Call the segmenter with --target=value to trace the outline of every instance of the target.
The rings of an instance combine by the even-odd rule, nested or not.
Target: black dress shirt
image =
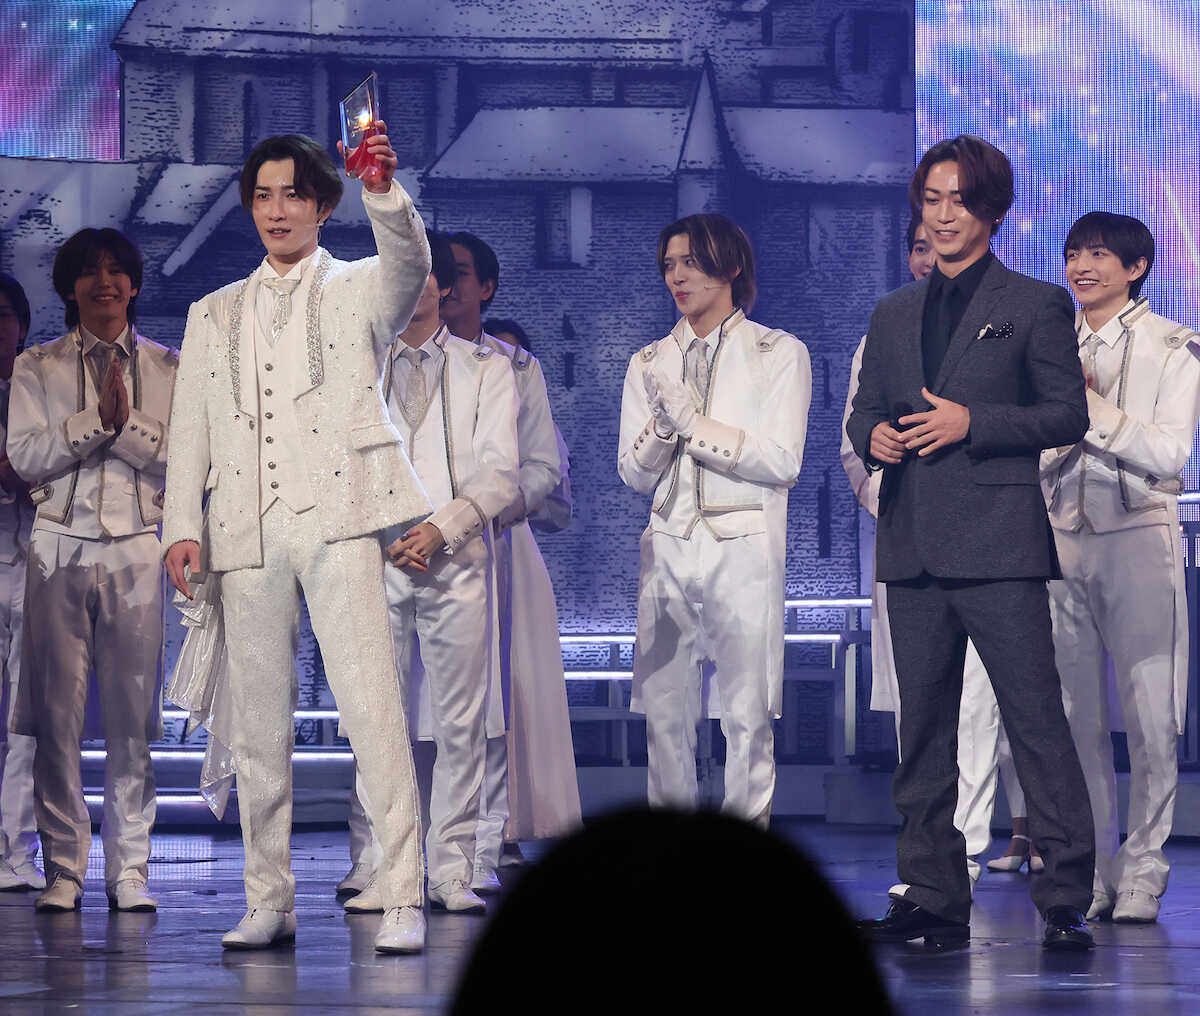
[[[929,277],[930,282],[924,308],[922,327],[922,350],[924,374],[927,387],[932,388],[953,335],[983,276],[994,259],[990,249],[978,260],[953,278],[946,277],[936,265]]]

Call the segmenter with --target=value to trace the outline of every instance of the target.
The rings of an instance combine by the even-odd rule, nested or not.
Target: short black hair
[[[914,212],[907,227],[906,234],[907,249],[910,256],[915,248],[917,230],[924,224],[922,218],[918,213]]]
[[[718,213],[701,213],[691,215],[671,223],[660,232],[657,255],[657,264],[661,276],[666,277],[665,258],[670,239],[678,235],[688,236],[691,254],[705,274],[730,283],[732,303],[748,314],[757,296],[755,263],[752,245],[746,233],[731,219]]]
[[[87,269],[96,269],[104,254],[108,254],[129,277],[133,288],[140,292],[143,280],[143,258],[137,246],[116,228],[107,227],[99,229],[88,227],[77,232],[63,243],[57,252],[52,273],[53,286],[65,305],[65,319],[67,328],[75,328],[80,322],[79,308],[74,295],[75,283]],[[132,326],[136,321],[136,309],[137,295],[131,298],[127,307],[127,320]]]
[[[484,322],[483,327],[484,332],[494,336],[504,333],[512,335],[517,340],[520,347],[531,353],[532,349],[529,340],[525,331],[516,321],[509,319],[492,318]]]
[[[445,234],[426,228],[426,234],[430,249],[432,266],[431,270],[439,290],[447,290],[453,287],[456,277],[456,265],[453,252],[450,243]]]
[[[27,335],[31,326],[31,314],[29,301],[23,288],[16,278],[6,273],[0,272],[0,294],[4,295],[8,300],[21,328],[23,337]]]
[[[935,144],[927,151],[920,161],[910,181],[909,196],[911,206],[918,215],[923,205],[925,184],[930,169],[936,164],[951,161],[958,163],[960,194],[963,204],[973,216],[990,222],[993,236],[1015,200],[1014,178],[1011,162],[1003,152],[985,140],[974,135],[964,134]]]
[[[342,179],[327,150],[310,137],[299,133],[269,137],[256,145],[247,158],[241,172],[239,183],[240,200],[246,210],[251,210],[258,173],[265,162],[292,159],[294,164],[293,187],[302,197],[315,199],[318,207],[332,211],[338,205],[344,190]]]
[[[500,273],[499,262],[493,249],[477,235],[467,231],[458,231],[448,234],[449,243],[461,245],[469,250],[473,259],[476,277],[481,284],[493,282],[493,295],[482,303],[482,309],[487,310],[499,289]]]
[[[1130,297],[1137,299],[1153,265],[1155,256],[1155,241],[1150,229],[1138,219],[1128,215],[1099,211],[1091,211],[1082,216],[1071,226],[1063,246],[1064,260],[1070,251],[1091,247],[1102,246],[1117,256],[1125,268],[1130,268],[1141,258],[1146,259],[1146,268],[1140,277],[1130,283]]]

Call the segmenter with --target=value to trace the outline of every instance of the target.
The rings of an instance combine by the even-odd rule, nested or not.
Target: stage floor
[[[295,947],[252,953],[223,953],[218,940],[243,914],[240,840],[231,829],[221,835],[169,833],[155,835],[150,887],[161,903],[158,914],[116,914],[108,911],[97,840],[80,914],[36,915],[31,894],[0,894],[0,1014],[36,1014],[76,1009],[91,1014],[178,1014],[202,1008],[205,1013],[441,1013],[451,995],[458,968],[485,918],[430,914],[427,951],[418,957],[382,957],[371,949],[377,916],[346,917],[334,895],[334,885],[347,869],[345,830],[299,831],[293,838],[299,929]],[[918,947],[881,947],[876,953],[899,1012],[914,1016],[932,1013],[1026,1014],[1200,1012],[1200,970],[1194,959],[1200,946],[1200,844],[1179,843],[1168,848],[1174,869],[1159,924],[1146,926],[1095,925],[1097,950],[1084,956],[1049,957],[1039,948],[1041,924],[1028,898],[1029,876],[985,874],[977,890],[971,947],[948,955],[927,955]],[[817,859],[848,905],[858,914],[876,916],[886,908],[884,893],[894,879],[894,833],[785,821],[777,829]],[[797,974],[795,985],[780,983],[781,996],[803,1007],[818,980]],[[615,957],[595,957],[596,976],[611,976],[619,946]],[[520,869],[505,869],[501,877],[510,882]]]

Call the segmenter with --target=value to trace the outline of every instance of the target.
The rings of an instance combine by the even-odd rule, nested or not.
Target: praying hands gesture
[[[437,526],[429,522],[423,522],[409,530],[404,536],[393,543],[387,548],[387,552],[394,566],[399,568],[412,567],[420,571],[428,571],[429,560],[444,546],[444,538]]]
[[[107,430],[113,430],[118,434],[128,420],[130,407],[128,391],[123,380],[121,359],[119,355],[113,357],[101,383],[98,409],[102,425]]]

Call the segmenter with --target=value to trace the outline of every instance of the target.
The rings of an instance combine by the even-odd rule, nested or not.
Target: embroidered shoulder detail
[[[523,371],[528,369],[533,358],[531,353],[518,345],[514,350],[512,356],[512,364],[515,370]]]
[[[756,342],[757,349],[761,352],[768,352],[772,350],[781,338],[788,334],[780,329],[774,329],[762,335]]]
[[[320,303],[323,289],[331,268],[332,257],[327,250],[322,249],[319,256],[313,281],[309,291],[306,309],[306,339],[309,367],[310,382],[313,387],[323,384],[323,360],[320,343],[319,314]]]
[[[652,343],[640,349],[640,357],[643,362],[649,362],[656,356],[658,345],[658,343]]]
[[[481,344],[477,346],[473,352],[473,356],[477,359],[481,360],[485,360],[491,356],[493,352],[493,348],[490,346]]]
[[[1195,343],[1200,337],[1197,332],[1185,328],[1185,329],[1175,332],[1164,337],[1164,342],[1169,348],[1173,349],[1178,348],[1186,343]]]

